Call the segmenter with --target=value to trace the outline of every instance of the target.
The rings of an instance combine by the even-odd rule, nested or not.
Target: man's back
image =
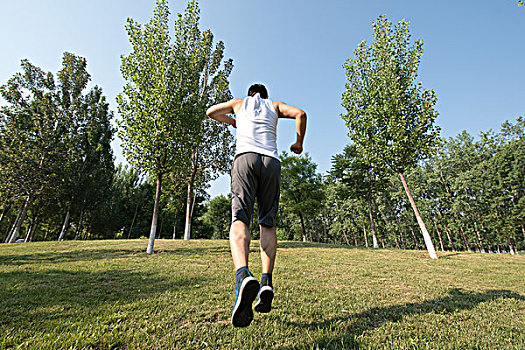
[[[236,146],[236,154],[240,154],[248,152],[253,152],[279,159],[278,155],[276,138],[278,114],[270,100],[261,98],[259,94],[255,94],[255,96],[248,96],[243,101],[240,109],[236,114],[236,122],[237,130],[236,137],[237,141]]]

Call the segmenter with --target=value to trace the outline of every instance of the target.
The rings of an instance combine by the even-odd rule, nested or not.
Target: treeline
[[[439,145],[432,156],[406,172],[407,179],[412,185],[412,193],[436,247],[443,251],[467,251],[513,253],[525,249],[525,120],[520,116],[514,124],[505,121],[498,133],[490,132],[482,133],[477,141],[465,131],[455,137],[440,140]],[[332,166],[325,178],[315,172],[316,165],[308,156],[294,157],[282,154],[283,180],[278,232],[281,239],[298,239],[358,246],[407,249],[426,249],[415,218],[398,176],[376,173],[364,164],[356,152],[355,146],[349,144],[343,152],[332,157]]]
[[[224,46],[223,42],[214,43],[213,33],[199,30],[199,10],[197,1],[189,1],[185,10],[174,22],[174,40],[170,38],[168,5],[166,0],[158,0],[153,16],[144,26],[129,18],[126,26],[132,48],[130,53],[122,56],[121,70],[125,83],[117,99],[120,116],[116,121],[124,155],[131,166],[115,166],[110,144],[115,132],[111,124],[113,115],[100,88],[96,86],[87,92],[87,86],[90,81],[86,60],[71,53],[64,53],[62,68],[56,76],[33,65],[27,60],[22,60],[22,69],[0,88],[3,101],[0,110],[0,231],[5,234],[4,242],[62,239],[123,238],[149,236],[148,253],[152,253],[154,240],[170,227],[170,238],[175,238],[183,225],[185,239],[201,237],[214,229],[194,219],[193,215],[201,216],[209,182],[228,170],[234,150],[233,136],[227,126],[209,120],[204,112],[210,105],[230,99],[229,76],[233,68],[233,60],[224,60]]]
[[[0,92],[4,102],[0,109],[0,233],[3,243],[74,239],[96,239],[137,238],[146,236],[150,227],[155,195],[155,187],[149,179],[131,166],[115,165],[111,144],[115,131],[111,123],[113,116],[102,90],[97,86],[87,90],[91,78],[87,70],[87,60],[71,53],[64,53],[61,70],[56,75],[45,71],[26,60],[21,62],[21,70],[0,87]],[[166,183],[165,195],[160,198],[162,211],[159,217],[158,234],[164,233],[163,237],[173,238],[184,229],[183,207],[185,197],[180,191],[176,197]],[[208,197],[204,190],[207,184],[199,184],[198,190],[191,197],[195,200],[192,209],[199,218],[204,212],[204,202]],[[197,220],[195,237],[207,236],[214,229]]]
[[[113,115],[100,88],[96,86],[86,91],[90,78],[86,68],[86,60],[71,53],[64,53],[62,67],[56,77],[50,72],[46,72],[25,60],[21,61],[22,71],[14,75],[0,90],[4,103],[1,108],[0,127],[0,194],[2,210],[0,218],[1,232],[5,235],[4,242],[15,242],[18,238],[27,241],[38,239],[63,239],[72,234],[77,238],[85,232],[97,232],[101,235],[108,229],[104,218],[107,214],[103,204],[107,202],[114,172],[114,161],[110,144],[114,132],[110,122]],[[73,212],[77,215],[74,230],[69,232]]]
[[[85,59],[65,52],[62,67],[56,77],[24,60],[21,72],[14,75],[1,89],[2,97],[8,103],[2,107],[0,123],[0,189],[1,199],[0,228],[4,242],[69,239],[103,239],[148,237],[155,195],[155,184],[130,166],[115,165],[110,143],[115,132],[110,122],[113,115],[99,87],[85,89],[90,80]],[[456,137],[440,140],[431,156],[405,172],[416,201],[437,248],[446,251],[515,252],[525,249],[525,120],[519,117],[515,123],[504,122],[499,132],[485,132],[476,140],[465,131]],[[285,153],[281,154],[282,168],[281,202],[277,222],[279,239],[324,242],[371,247],[392,247],[402,249],[421,249],[425,247],[399,177],[375,170],[364,162],[352,143],[342,153],[333,156],[331,169],[324,176],[316,172],[317,164],[307,155],[297,157]],[[210,200],[203,184],[192,195],[194,238],[227,238],[231,216],[228,196],[219,196]],[[180,190],[175,196],[167,187],[159,200],[159,224],[156,231],[157,238],[182,238],[185,225],[184,210],[187,194]],[[255,239],[259,236],[255,209],[251,230]]]

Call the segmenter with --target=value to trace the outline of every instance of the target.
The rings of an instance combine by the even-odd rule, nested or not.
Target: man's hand
[[[302,143],[298,142],[292,144],[290,148],[290,149],[293,153],[300,154],[302,153],[303,149]]]
[[[273,102],[275,110],[278,112],[278,118],[286,118],[295,119],[296,123],[296,141],[290,148],[291,151],[296,154],[301,154],[303,151],[303,142],[305,134],[306,128],[306,122],[307,118],[306,113],[302,110],[296,107],[288,105],[283,102],[279,101],[275,101]]]

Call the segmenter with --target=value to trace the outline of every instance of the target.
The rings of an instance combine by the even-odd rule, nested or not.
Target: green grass
[[[153,257],[145,254],[146,240],[128,241],[50,242],[0,246],[0,349],[340,349],[344,348],[383,349],[525,349],[525,257],[488,254],[444,254],[437,262],[427,258],[425,252],[409,251],[350,249],[326,245],[280,242],[274,278],[276,294],[271,314],[256,314],[251,327],[237,330],[230,325],[234,276],[228,243],[224,241],[179,241],[157,240]],[[257,242],[253,242],[250,269],[258,276],[260,272]]]

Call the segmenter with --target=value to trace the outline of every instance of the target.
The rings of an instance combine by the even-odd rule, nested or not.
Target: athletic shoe
[[[235,290],[235,302],[232,314],[232,322],[233,326],[238,327],[245,327],[249,325],[253,319],[253,315],[252,304],[255,299],[256,298],[259,286],[259,282],[252,276],[247,276],[249,277],[244,278],[241,284],[237,284]]]
[[[260,313],[267,313],[271,311],[271,304],[274,296],[274,292],[272,287],[267,285],[263,285],[265,286],[261,286],[257,299],[257,301],[255,307],[255,311],[259,312]]]

